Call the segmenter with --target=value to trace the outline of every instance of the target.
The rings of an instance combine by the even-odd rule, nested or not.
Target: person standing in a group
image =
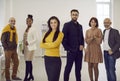
[[[104,54],[105,68],[106,68],[107,80],[110,81],[117,81],[116,74],[115,70],[116,72],[115,64],[116,66],[116,59],[120,57],[120,49],[119,51],[120,45],[120,35],[118,30],[112,28],[111,25],[112,22],[111,22],[110,18],[105,18],[104,23],[105,29],[103,33],[103,38],[104,36],[103,40],[103,44]]]
[[[90,81],[98,81],[99,74],[98,63],[102,63],[103,61],[102,53],[101,46],[100,46],[102,42],[102,31],[98,28],[99,26],[97,18],[93,17],[92,17],[89,22],[89,26],[92,27],[86,31],[85,42],[86,40],[87,46],[87,47],[85,51],[85,59],[84,59],[87,63],[88,61],[88,69],[90,80]],[[94,70],[95,80],[93,78],[93,72]]]
[[[5,56],[5,75],[6,81],[11,81],[10,79],[10,75],[9,68],[10,70],[10,65],[11,59],[13,63],[13,67],[12,78],[14,80],[22,80],[18,77],[17,76],[17,72],[19,64],[18,56],[17,51],[18,38],[17,31],[15,25],[16,20],[14,19],[16,18],[12,17],[9,19],[9,24],[6,26],[4,28],[2,32],[1,40],[3,48],[4,48]]]
[[[34,52],[37,48],[36,45],[37,37],[36,36],[36,32],[34,27],[32,27],[33,20],[33,16],[32,15],[28,15],[28,18],[26,20],[27,27],[24,33],[23,40],[23,52],[25,59],[26,69],[24,81],[27,81],[34,80],[34,77],[32,72],[33,70],[32,59],[33,61]]]
[[[48,27],[49,29],[44,36],[42,42],[40,43],[40,47],[45,49],[45,54],[44,58],[45,62],[45,67],[48,79],[48,81],[59,81],[60,74],[61,70],[61,66],[60,51],[60,45],[62,41],[63,37],[64,36],[62,32],[60,32],[60,22],[58,18],[54,16],[52,16],[48,21]]]
[[[64,36],[62,44],[63,44],[64,48],[67,52],[67,61],[64,73],[64,81],[69,81],[69,77],[74,61],[75,63],[75,69],[76,81],[81,81],[81,77],[82,61],[83,55],[84,41],[83,32],[82,25],[79,24],[77,20],[79,16],[79,11],[75,9],[74,9],[72,10],[71,11],[71,21],[64,24],[63,30]]]

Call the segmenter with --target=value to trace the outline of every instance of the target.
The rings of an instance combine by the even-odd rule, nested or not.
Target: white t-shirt
[[[111,49],[108,43],[109,35],[110,29],[106,30],[105,32],[103,44],[103,48],[104,50],[108,50]]]

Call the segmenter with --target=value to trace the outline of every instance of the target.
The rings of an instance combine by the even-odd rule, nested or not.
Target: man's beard
[[[72,19],[73,22],[77,22],[77,19]]]
[[[106,25],[103,26],[108,29],[110,28],[110,26]]]
[[[107,28],[110,26],[107,25],[103,25]]]

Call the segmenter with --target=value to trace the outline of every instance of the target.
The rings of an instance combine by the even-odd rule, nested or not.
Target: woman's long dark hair
[[[43,43],[47,42],[45,40],[47,36],[51,33],[52,29],[50,25],[50,21],[54,19],[57,20],[58,24],[57,29],[55,33],[53,38],[53,42],[56,40],[60,31],[59,27],[60,29],[60,23],[59,19],[55,16],[51,16],[53,17],[50,17],[47,23],[48,23],[48,27],[49,29],[45,35],[43,39]]]

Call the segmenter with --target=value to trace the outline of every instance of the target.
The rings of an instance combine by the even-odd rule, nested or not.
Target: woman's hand
[[[22,54],[24,54],[24,50],[22,50]]]
[[[98,37],[95,35],[92,37],[95,39]]]
[[[27,40],[25,43],[26,47],[28,44]]]

